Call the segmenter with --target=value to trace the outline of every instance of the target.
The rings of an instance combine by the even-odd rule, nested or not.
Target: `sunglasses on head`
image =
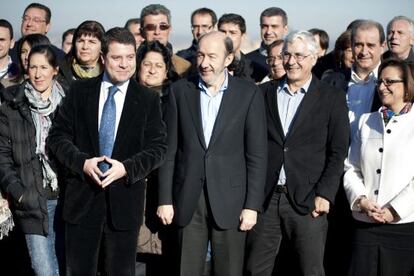
[[[160,30],[164,31],[169,29],[170,27],[170,25],[165,23],[160,23],[162,24],[148,24],[144,26],[144,30],[149,31],[155,31],[158,26]]]

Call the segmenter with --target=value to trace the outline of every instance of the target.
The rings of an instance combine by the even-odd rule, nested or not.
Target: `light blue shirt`
[[[206,146],[208,147],[210,141],[214,126],[215,122],[221,103],[224,91],[228,88],[228,73],[226,69],[224,72],[225,77],[224,81],[219,90],[215,95],[210,92],[200,77],[199,84],[198,84],[200,91],[200,101],[202,122],[203,132]]]
[[[277,90],[277,102],[278,106],[279,116],[281,122],[285,137],[288,135],[291,128],[291,124],[295,117],[296,117],[297,111],[305,95],[309,88],[312,79],[312,75],[307,82],[297,91],[290,91],[286,80],[282,82],[279,86]],[[278,185],[286,185],[286,176],[283,163],[281,168],[278,181]]]

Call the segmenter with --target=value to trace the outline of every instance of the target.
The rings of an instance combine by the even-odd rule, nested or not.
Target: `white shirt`
[[[4,77],[2,78],[6,79],[9,78],[8,72],[10,64],[12,63],[12,60],[10,56],[8,56],[8,61],[7,66],[3,67],[5,68],[0,68],[0,76],[1,78],[4,74]]]
[[[370,113],[374,97],[374,93],[376,93],[376,80],[377,82],[379,64],[364,80],[360,78],[352,68],[351,75],[351,79],[348,85],[347,100],[349,111],[348,115],[350,123],[351,131],[351,137],[356,133],[357,127],[358,122],[362,114]]]
[[[119,123],[122,113],[123,107],[125,100],[127,89],[129,84],[129,80],[121,84],[118,84],[117,86],[119,90],[115,93],[114,97],[116,108],[116,120],[115,125],[114,140],[116,137],[117,131]],[[99,100],[98,123],[98,130],[99,130],[102,113],[105,102],[108,96],[109,90],[109,88],[113,86],[113,85],[110,81],[105,72],[103,78],[103,80],[101,84]]]

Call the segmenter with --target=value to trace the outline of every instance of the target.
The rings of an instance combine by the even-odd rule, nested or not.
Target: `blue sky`
[[[214,0],[206,1],[190,0],[184,1],[180,0],[166,1],[126,0],[39,0],[37,1],[50,7],[52,11],[52,27],[48,35],[55,44],[60,44],[60,34],[68,28],[75,27],[85,20],[92,19],[101,22],[106,29],[116,26],[123,26],[127,19],[133,17],[139,17],[140,11],[144,6],[153,3],[163,4],[171,10],[173,30],[171,40],[177,49],[189,45],[191,41],[190,24],[190,15],[192,11],[200,7],[208,7],[214,10],[218,16],[229,12],[241,14],[245,19],[247,26],[247,33],[251,39],[255,40],[259,39],[259,16],[262,10],[271,6],[277,6],[283,8],[288,14],[290,29],[308,29],[317,27],[326,30],[330,36],[332,42],[345,29],[349,22],[357,18],[373,19],[381,23],[385,26],[390,19],[396,15],[404,15],[414,18],[414,0],[345,0],[340,1],[334,0],[284,0],[280,1],[256,0],[224,0],[218,1]],[[20,28],[21,18],[24,8],[33,1],[19,0],[9,0],[8,6],[3,4],[0,13],[0,17],[9,20],[15,28],[15,36],[20,38]]]

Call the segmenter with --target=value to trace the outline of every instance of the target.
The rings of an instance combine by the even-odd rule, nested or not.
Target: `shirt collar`
[[[285,91],[289,93],[289,94],[293,94],[292,91],[289,90],[289,87],[287,82],[287,78],[286,76],[280,84],[279,87],[278,92]],[[305,94],[308,92],[312,79],[312,74],[310,77],[299,90],[300,92]],[[295,92],[294,90],[293,92]]]
[[[259,49],[259,53],[264,56],[267,57],[267,49],[263,42],[262,42]]]
[[[355,65],[352,66],[351,73],[351,82],[356,84],[357,83],[366,83],[368,82],[377,80],[378,76],[378,71],[380,64],[380,63],[373,69],[375,70],[371,71],[365,79],[361,79],[357,74],[355,69]]]
[[[219,90],[219,92],[223,92],[227,90],[228,86],[228,70],[226,69],[224,69],[225,78]],[[198,84],[199,90],[205,93],[207,93],[209,91],[204,81],[203,81],[200,76]]]
[[[107,90],[114,85],[110,80],[106,72],[104,72],[103,77],[103,86],[105,90]],[[127,94],[126,93],[129,83],[130,80],[128,78],[128,80],[122,83],[115,85],[117,86],[119,91],[123,94]]]

